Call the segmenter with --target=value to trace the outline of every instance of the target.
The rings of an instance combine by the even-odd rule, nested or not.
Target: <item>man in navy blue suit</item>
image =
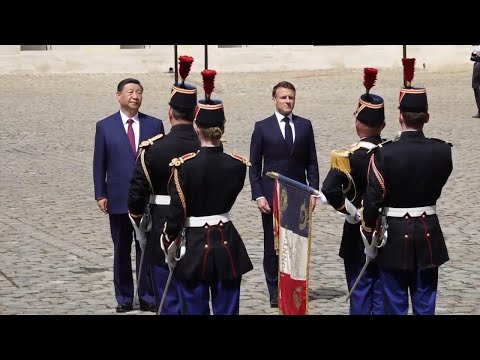
[[[131,261],[131,247],[133,236],[133,228],[129,218],[127,205],[130,183],[134,168],[138,146],[142,141],[150,138],[160,133],[164,135],[164,128],[161,120],[139,112],[142,103],[143,87],[138,79],[129,78],[121,81],[117,87],[117,99],[120,105],[119,111],[96,123],[95,143],[93,163],[93,173],[95,196],[99,209],[105,214],[109,215],[111,234],[114,245],[114,283],[116,300],[118,305],[116,310],[119,314],[133,310],[134,288]],[[136,240],[136,274],[142,273],[138,282],[140,306],[141,311],[156,311],[150,273],[146,268],[142,272],[138,269],[141,255],[140,245]]]
[[[273,171],[310,186],[319,189],[319,173],[313,127],[311,121],[293,114],[296,92],[294,85],[287,81],[283,81],[274,86],[272,96],[276,109],[273,115],[263,120],[256,122],[252,135],[250,149],[250,160],[252,165],[249,174],[253,200],[257,201],[257,206],[261,213],[264,232],[264,254],[263,265],[270,298],[270,307],[278,307],[278,255],[274,247],[273,222],[272,209],[274,180],[265,175],[268,171]]]

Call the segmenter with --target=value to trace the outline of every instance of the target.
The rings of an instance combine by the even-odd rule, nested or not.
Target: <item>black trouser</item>
[[[133,236],[133,227],[127,214],[109,214],[111,234],[114,245],[114,281],[115,295],[118,305],[131,305],[134,298],[134,286],[131,255]],[[142,263],[141,279],[138,279],[139,300],[141,304],[151,305],[155,303],[150,271],[150,267]],[[135,241],[136,257],[136,271],[137,277],[140,272],[140,268],[141,249],[138,241]]]
[[[262,214],[262,221],[264,233],[264,251],[263,266],[267,285],[270,297],[270,301],[277,298],[278,292],[278,256],[275,251],[274,246],[273,221],[273,214]]]
[[[478,111],[479,116],[480,114],[480,89],[478,88],[473,88],[475,98]]]

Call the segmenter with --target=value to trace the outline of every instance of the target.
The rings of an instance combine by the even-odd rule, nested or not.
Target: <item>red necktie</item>
[[[127,133],[132,149],[135,154],[136,152],[135,137],[132,124],[133,123],[133,119],[128,119],[128,129]]]

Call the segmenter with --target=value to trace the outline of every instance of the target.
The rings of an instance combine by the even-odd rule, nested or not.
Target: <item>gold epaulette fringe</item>
[[[244,163],[247,166],[251,166],[251,165],[250,161],[246,158],[240,155],[231,153],[229,155],[235,159],[240,161]]]
[[[140,143],[139,148],[143,148],[153,144],[155,141],[163,137],[165,135],[161,134],[159,134],[151,138]]]
[[[344,173],[350,174],[351,170],[350,161],[349,162],[349,157],[351,153],[349,150],[333,150],[331,153],[331,168],[336,169]]]
[[[178,158],[177,158],[172,159],[168,166],[174,166],[178,167],[184,163],[186,161],[193,158],[198,154],[194,152],[190,152],[192,153],[188,153]]]

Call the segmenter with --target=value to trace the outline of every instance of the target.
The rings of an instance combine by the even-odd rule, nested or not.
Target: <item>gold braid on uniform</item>
[[[188,153],[178,158],[173,158],[169,164],[169,166],[173,167],[172,172],[177,192],[178,192],[179,196],[184,212],[184,218],[186,217],[187,213],[185,197],[180,184],[179,178],[178,171],[177,167],[181,166],[184,162],[195,157],[197,153],[191,152],[193,153]],[[169,179],[169,183],[171,179],[172,174]]]
[[[177,191],[179,195],[180,200],[182,204],[182,207],[184,211],[184,218],[186,218],[186,204],[185,197],[182,190],[179,179],[178,173],[178,169],[175,167],[173,170],[174,180]]]
[[[143,148],[141,149],[140,158],[142,167],[146,178],[149,184],[152,194],[154,194],[154,190],[153,187],[148,171],[146,167],[145,160],[145,149]]]
[[[384,199],[386,193],[386,189],[383,177],[382,176],[375,164],[375,154],[374,152],[370,158],[369,163],[367,170],[367,184],[371,183],[369,182],[370,177],[370,168],[374,172],[375,176],[381,187],[383,192],[384,193],[382,195]],[[364,205],[363,198],[361,202],[361,207],[359,211],[360,213],[361,225],[365,232],[372,232],[372,228],[366,226],[365,221],[363,215],[364,209]],[[382,144],[377,145],[377,147],[382,147],[383,142]],[[389,140],[383,143],[388,143],[392,141],[390,140]],[[372,149],[369,152],[375,149],[376,147]]]
[[[139,157],[140,158],[141,164],[144,171],[144,173],[148,182],[149,183],[152,194],[154,195],[154,191],[153,186],[146,167],[145,160],[145,152],[147,147],[151,145],[157,140],[162,138],[164,134],[159,134],[155,136],[142,142],[139,146],[140,151],[137,157],[137,162]]]
[[[245,165],[249,167],[251,166],[251,162],[246,158],[240,155],[232,153],[231,153],[227,155],[229,155],[235,159],[240,161],[245,164]]]
[[[383,193],[383,198],[385,198],[386,193],[386,189],[384,181],[384,179],[378,169],[375,164],[374,157],[375,159],[375,153],[373,153],[370,159],[370,162],[367,174],[367,181],[368,179],[369,173],[370,167],[371,167],[382,189]]]

